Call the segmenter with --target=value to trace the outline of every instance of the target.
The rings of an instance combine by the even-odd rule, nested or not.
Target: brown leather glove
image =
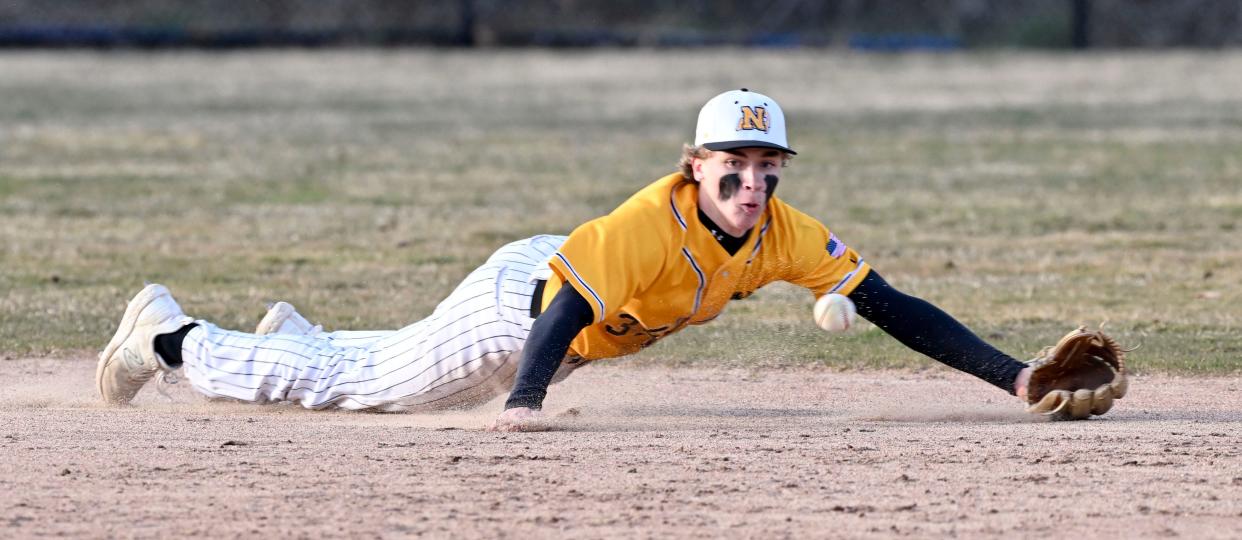
[[[1083,326],[1063,336],[1056,345],[1043,349],[1036,357],[1028,362],[1032,369],[1027,396],[1029,412],[1051,416],[1055,420],[1085,419],[1092,415],[1102,415],[1111,409],[1114,400],[1124,397],[1128,387],[1124,364],[1125,351],[1111,338],[1100,331],[1089,331]]]

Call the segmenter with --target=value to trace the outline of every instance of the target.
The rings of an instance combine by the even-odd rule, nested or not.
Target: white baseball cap
[[[788,145],[785,120],[782,110],[773,99],[762,94],[743,88],[722,93],[709,100],[701,109],[698,118],[694,144],[714,151],[748,147],[774,148],[792,154],[796,154]]]

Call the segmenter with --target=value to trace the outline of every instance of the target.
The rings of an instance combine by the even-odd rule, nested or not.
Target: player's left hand
[[[1032,370],[1026,390],[1027,412],[1042,414],[1057,420],[1079,420],[1108,412],[1116,400],[1125,396],[1128,387],[1125,362],[1126,351],[1113,339],[1100,331],[1089,331],[1083,326],[1064,335],[1056,345],[1046,348],[1028,364]]]
[[[514,432],[543,431],[549,429],[548,417],[542,411],[524,407],[515,407],[504,411],[500,414],[492,425],[487,428],[488,431]]]
[[[1019,372],[1015,380],[1014,384],[1015,396],[1025,402],[1027,400],[1029,384],[1033,370],[1034,369],[1028,366]]]

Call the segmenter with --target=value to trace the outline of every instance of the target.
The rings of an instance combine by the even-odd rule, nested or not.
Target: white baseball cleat
[[[314,325],[298,313],[292,304],[281,301],[271,306],[264,317],[257,326],[254,333],[258,335],[279,334],[290,334],[314,336],[322,331],[322,325]]]
[[[142,387],[159,371],[170,373],[177,368],[168,365],[154,350],[154,341],[157,335],[173,332],[192,322],[192,318],[185,315],[167,289],[163,285],[151,284],[143,288],[129,303],[117,331],[105,349],[100,353],[97,368],[96,379],[99,392],[104,401],[111,404],[124,404],[130,402]]]

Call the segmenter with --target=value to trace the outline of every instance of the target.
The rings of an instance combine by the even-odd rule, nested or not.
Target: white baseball
[[[856,308],[853,302],[844,295],[834,293],[820,297],[815,304],[813,312],[816,324],[824,330],[832,332],[842,332],[852,327],[856,319]]]

